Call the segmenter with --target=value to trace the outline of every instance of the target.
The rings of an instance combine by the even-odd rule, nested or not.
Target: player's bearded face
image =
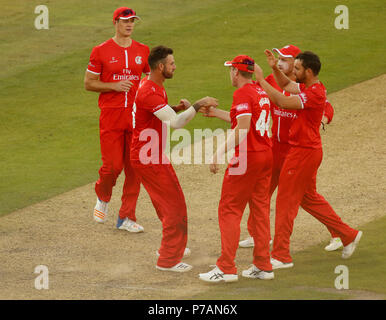
[[[173,55],[168,55],[166,59],[165,58],[165,63],[162,64],[163,66],[162,74],[165,79],[169,79],[173,77],[174,72],[176,68],[176,67]]]
[[[294,73],[296,78],[296,82],[300,83],[304,83],[306,78],[305,70],[303,66],[301,61],[296,59],[295,61],[294,68]]]

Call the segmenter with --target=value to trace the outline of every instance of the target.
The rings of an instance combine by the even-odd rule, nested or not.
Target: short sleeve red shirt
[[[100,75],[100,80],[104,82],[117,82],[123,80],[130,80],[133,84],[129,92],[117,92],[113,91],[100,93],[98,103],[100,108],[110,108],[127,107],[131,108],[140,82],[142,73],[149,73],[150,69],[148,63],[149,47],[134,40],[133,39],[130,46],[125,48],[118,45],[112,38],[93,48],[90,57],[87,70],[92,73]]]
[[[247,152],[253,152],[266,150],[271,148],[271,140],[269,136],[270,106],[270,101],[268,96],[264,90],[257,83],[250,83],[236,90],[233,95],[233,102],[230,110],[231,128],[234,129],[237,125],[237,118],[244,115],[251,115],[251,127],[247,136]],[[235,156],[238,156],[239,152],[239,144],[235,149]]]
[[[271,105],[272,127],[271,129],[272,133],[272,138],[281,143],[288,143],[289,139],[289,130],[293,122],[297,117],[297,110],[293,110],[280,108],[271,101]],[[265,79],[270,85],[285,95],[290,96],[291,94],[281,89],[279,85],[275,81],[273,74],[271,74],[265,78]]]
[[[166,145],[166,140],[167,126],[153,114],[157,111],[168,105],[168,98],[165,89],[159,86],[151,80],[144,80],[138,90],[134,105],[133,106],[133,134],[130,153],[131,153],[130,160],[142,161],[141,157],[141,152],[148,151],[144,153],[146,159],[151,159],[150,162],[154,164],[161,163],[162,159],[162,154]]]
[[[298,118],[293,123],[290,130],[290,137],[289,141],[291,145],[312,148],[321,148],[322,146],[319,128],[321,123],[326,104],[326,90],[321,81],[306,88],[304,84],[299,85],[300,92],[299,97],[302,104],[302,109],[299,109],[297,114]]]

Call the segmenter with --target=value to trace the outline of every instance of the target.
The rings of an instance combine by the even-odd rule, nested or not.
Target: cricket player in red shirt
[[[238,281],[237,269],[234,261],[240,236],[240,224],[245,207],[248,203],[250,210],[250,230],[256,244],[253,253],[253,263],[250,268],[242,272],[242,276],[250,278],[268,280],[274,278],[270,261],[269,246],[270,235],[269,208],[269,190],[272,167],[272,159],[271,142],[269,136],[270,102],[268,96],[260,86],[252,81],[254,66],[254,60],[247,55],[240,55],[229,61],[225,62],[225,66],[230,66],[230,77],[233,86],[237,88],[233,95],[233,101],[230,112],[217,109],[211,109],[214,115],[231,123],[232,130],[224,145],[219,147],[213,157],[213,163],[210,167],[211,172],[217,173],[219,160],[227,151],[235,149],[235,154],[225,172],[218,212],[221,235],[221,255],[218,259],[215,268],[209,272],[200,274],[198,278],[204,281],[217,283],[221,281],[229,282]],[[234,170],[238,167],[244,170]]]
[[[264,79],[262,69],[255,64],[255,72],[256,80],[267,93],[272,101],[281,108],[298,110],[296,119],[291,126],[289,134],[289,142],[291,147],[284,161],[279,180],[276,207],[275,233],[271,261],[273,269],[293,267],[293,263],[290,253],[290,237],[292,233],[294,220],[297,215],[300,205],[340,238],[343,244],[342,258],[347,259],[353,254],[362,236],[362,232],[354,229],[345,224],[328,203],[316,190],[316,180],[317,172],[322,160],[322,146],[319,129],[324,112],[326,101],[326,89],[318,78],[321,64],[318,56],[311,52],[307,51],[298,55],[295,61],[295,70],[296,82],[292,81],[278,69],[276,59],[271,51],[266,50],[267,60],[272,69],[278,84],[282,89],[293,94],[292,96],[285,96],[274,88]]]
[[[125,180],[123,188],[122,203],[118,217],[117,228],[131,232],[141,232],[145,229],[136,222],[135,208],[140,189],[140,181],[130,165],[130,147],[132,135],[132,106],[141,78],[142,73],[149,73],[150,71],[147,60],[149,52],[149,47],[136,41],[131,38],[135,24],[135,20],[139,18],[133,9],[122,7],[115,10],[113,14],[113,21],[116,33],[114,37],[93,48],[85,77],[85,90],[99,92],[99,106],[101,110],[99,123],[100,129],[100,140],[102,159],[102,166],[99,171],[99,179],[96,183],[95,188],[97,200],[93,216],[95,221],[102,223],[106,221],[108,210],[108,205],[117,179],[123,168],[125,173]]]
[[[272,141],[273,163],[270,191],[270,198],[277,187],[282,166],[283,166],[284,160],[290,148],[289,139],[289,131],[293,122],[297,117],[297,110],[284,109],[277,106],[271,100],[272,132]],[[277,66],[287,77],[293,81],[297,80],[294,73],[294,63],[296,56],[302,51],[296,46],[291,44],[279,49],[275,48],[272,50],[277,52],[279,56]],[[325,128],[325,125],[331,122],[333,115],[333,109],[330,103],[326,99],[326,104],[322,121],[322,127]],[[328,251],[333,251],[343,246],[339,237],[334,234],[333,230],[330,231],[332,237],[329,245],[324,248]],[[275,80],[273,73],[264,78],[270,85],[287,96],[292,95],[279,87]],[[239,246],[244,248],[253,247],[254,245],[253,237],[249,236],[246,240],[240,241]]]
[[[184,272],[191,270],[192,266],[180,260],[191,252],[186,248],[187,240],[187,210],[184,195],[174,170],[164,152],[166,144],[167,124],[174,129],[181,128],[193,119],[199,109],[203,107],[217,106],[217,100],[210,97],[202,98],[192,105],[185,99],[181,100],[189,107],[178,115],[168,103],[168,98],[163,84],[166,79],[172,78],[176,67],[173,55],[173,50],[164,46],[157,46],[151,50],[148,60],[151,71],[147,80],[143,81],[138,91],[133,108],[133,137],[131,147],[131,164],[150,197],[163,228],[161,246],[157,253],[159,255],[156,268],[163,271]]]

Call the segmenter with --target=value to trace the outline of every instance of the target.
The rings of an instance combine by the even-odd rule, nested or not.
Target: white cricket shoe
[[[189,257],[191,254],[191,250],[189,248],[185,248],[184,252],[183,257]],[[157,253],[155,254],[159,257],[160,255],[158,250],[155,252]]]
[[[270,261],[272,265],[272,269],[289,268],[293,267],[295,265],[291,262],[289,263],[285,263],[273,258],[272,257]]]
[[[249,248],[254,247],[254,241],[253,237],[248,237],[248,238],[239,242],[239,247],[244,248]],[[269,240],[271,241],[269,243],[271,247],[273,244],[273,240]]]
[[[207,273],[203,273],[199,274],[199,279],[208,282],[217,283],[222,281],[227,282],[234,282],[238,280],[238,275],[236,274],[226,274],[220,270],[216,265],[215,268]]]
[[[186,272],[190,271],[193,267],[191,265],[181,262],[172,267],[168,268],[161,267],[157,265],[156,266],[157,269],[163,271],[167,271],[178,272],[183,273],[181,272]]]
[[[97,198],[96,206],[94,208],[93,217],[96,222],[100,223],[104,223],[107,219],[108,209],[108,204],[110,203],[102,201]]]
[[[125,230],[129,232],[136,233],[144,232],[144,228],[140,225],[134,221],[131,220],[127,218],[123,219],[120,219],[119,215],[118,217],[117,228],[120,230]]]
[[[249,269],[242,271],[242,276],[248,278],[256,279],[269,280],[274,279],[274,272],[272,271],[265,271],[261,270],[258,268],[253,264],[252,264]]]
[[[357,246],[358,245],[363,233],[362,231],[359,231],[356,237],[353,242],[352,242],[343,248],[342,257],[343,259],[347,259],[352,256]]]
[[[330,239],[330,242],[325,248],[326,251],[334,251],[344,246],[340,238],[338,237]]]
[[[247,248],[254,247],[254,241],[253,237],[248,237],[248,238],[239,242],[239,246],[243,248]]]

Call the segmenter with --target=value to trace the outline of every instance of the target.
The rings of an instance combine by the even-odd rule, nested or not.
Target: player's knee
[[[115,177],[115,178],[118,177],[121,172],[123,168],[123,165],[119,163],[106,163],[102,165],[101,171],[106,175],[111,175]]]

